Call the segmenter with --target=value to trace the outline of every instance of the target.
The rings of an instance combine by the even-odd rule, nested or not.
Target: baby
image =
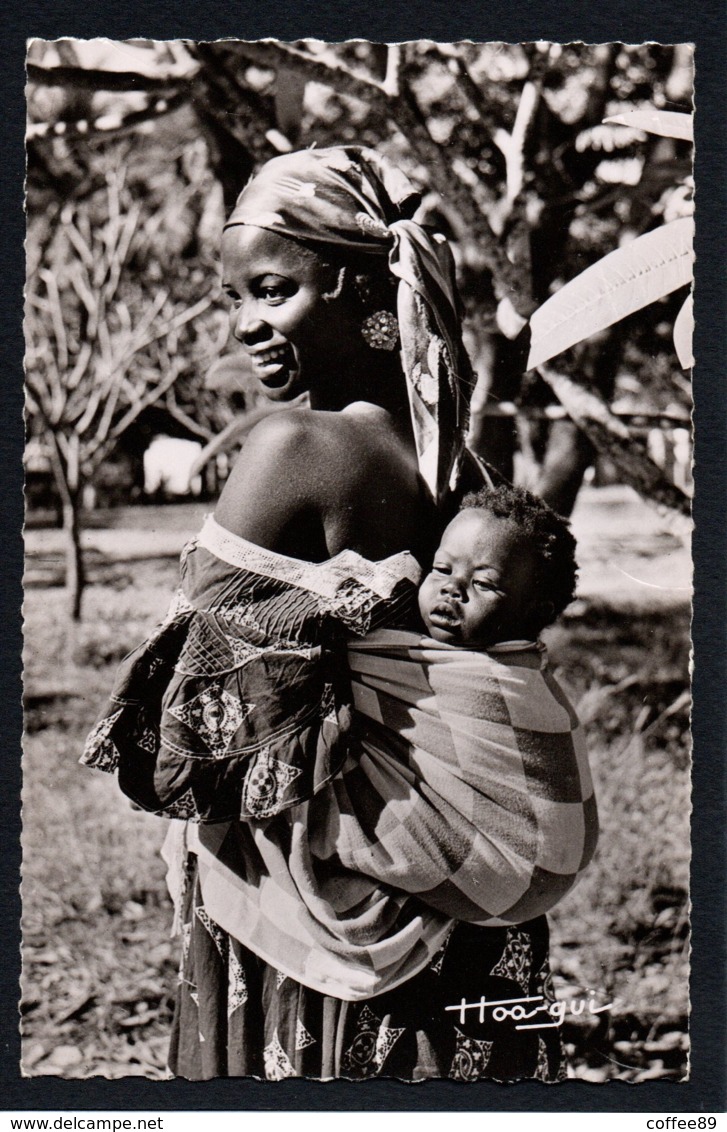
[[[486,649],[495,644],[517,639],[534,641],[545,627],[554,621],[572,599],[576,580],[575,541],[566,522],[549,509],[543,501],[523,489],[504,486],[465,496],[461,510],[445,530],[430,571],[419,590],[419,610],[429,635],[436,641],[469,648]]]

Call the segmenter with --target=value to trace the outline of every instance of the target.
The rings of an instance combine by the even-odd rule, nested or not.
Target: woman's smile
[[[534,1001],[549,983],[545,912],[574,882],[595,848],[596,818],[585,749],[576,745],[577,720],[557,688],[552,690],[534,646],[499,659],[481,655],[491,643],[526,637],[544,553],[524,519],[466,505],[446,529],[419,592],[419,610],[431,640],[422,642],[412,606],[420,561],[429,563],[456,480],[472,374],[465,357],[453,259],[444,238],[413,220],[421,198],[401,172],[372,150],[349,146],[281,155],[269,162],[242,192],[224,231],[222,287],[228,299],[230,331],[253,385],[280,409],[250,427],[215,511],[182,556],[183,602],[123,664],[108,708],[90,736],[84,762],[118,774],[120,788],[149,811],[174,817],[164,852],[183,946],[168,1064],[178,1077],[352,1078],[561,1079],[559,1031],[493,1025],[482,1003]],[[420,395],[427,382],[437,385],[437,414],[420,412]],[[481,990],[479,1021],[463,1012]],[[199,822],[200,837],[188,842],[186,823]],[[367,638],[348,653],[350,635]],[[390,349],[394,322],[401,351]]]
[[[278,389],[285,385],[288,381],[298,376],[299,368],[294,349],[288,344],[280,346],[260,348],[246,351],[251,361],[254,374],[266,388]]]

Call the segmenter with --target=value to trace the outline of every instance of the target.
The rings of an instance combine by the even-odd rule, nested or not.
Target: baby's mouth
[[[451,605],[444,603],[440,603],[433,608],[429,615],[430,621],[438,627],[445,628],[454,628],[460,624],[460,617],[456,609]]]

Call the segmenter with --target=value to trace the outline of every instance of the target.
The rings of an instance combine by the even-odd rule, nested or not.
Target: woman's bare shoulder
[[[299,448],[309,442],[316,431],[314,418],[317,414],[305,409],[286,409],[273,412],[255,425],[250,431],[238,458],[238,463],[242,464],[251,459],[264,462],[269,459],[291,458]]]
[[[360,459],[382,447],[385,440],[385,430],[375,416],[351,415],[345,412],[334,412],[315,410],[290,410],[276,412],[257,424],[251,431],[240,454],[238,464],[242,467],[254,464],[256,474],[263,472],[267,465],[290,468],[302,474],[305,480],[317,473],[317,464],[342,456],[350,464],[350,456],[355,453]]]
[[[304,464],[303,455],[309,430],[303,411],[279,411],[255,425],[247,436],[215,509],[215,517],[221,525],[241,537],[273,550],[277,548],[281,534],[293,516],[306,506],[306,486],[298,472]]]
[[[257,476],[263,475],[267,472],[279,474],[282,469],[288,469],[303,476],[304,481],[312,476],[318,462],[328,460],[338,452],[350,451],[350,446],[365,444],[365,439],[343,413],[302,409],[278,411],[256,424],[247,437],[236,464],[242,473],[247,469]]]
[[[320,520],[334,509],[349,507],[371,480],[371,470],[376,469],[377,480],[385,474],[387,463],[397,463],[375,417],[366,419],[345,413],[304,410],[282,411],[274,413],[251,429],[215,510],[217,522],[242,538],[274,550],[281,549],[292,528],[301,522],[303,516]],[[391,472],[394,481],[401,477],[402,472],[392,467]]]

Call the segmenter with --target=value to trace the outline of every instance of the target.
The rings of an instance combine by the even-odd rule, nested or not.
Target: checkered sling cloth
[[[597,812],[583,733],[574,711],[549,669],[545,645],[525,642],[494,646],[486,653],[457,648],[409,633],[380,630],[348,646],[361,751],[328,786],[340,818],[335,836],[321,842],[318,853],[335,852],[343,864],[411,893],[455,919],[482,924],[516,924],[548,911],[572,886],[593,855],[597,834]]]
[[[496,647],[486,654],[459,649],[410,633],[381,630],[348,644],[356,712],[353,745],[340,773],[306,802],[262,827],[200,827],[196,843],[205,909],[214,920],[281,971],[327,994],[354,1000],[383,992],[410,978],[429,963],[455,919],[491,926],[522,923],[551,909],[573,885],[594,854],[598,818],[583,736],[576,716],[548,667],[544,646],[524,643]]]

